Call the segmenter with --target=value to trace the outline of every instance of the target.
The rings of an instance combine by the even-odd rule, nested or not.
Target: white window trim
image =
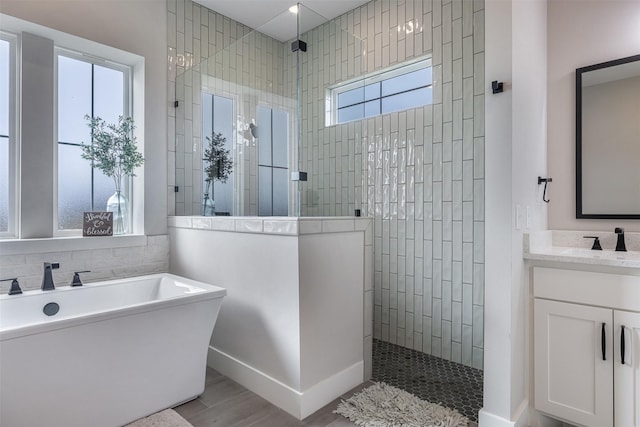
[[[59,56],[63,56],[91,64],[99,65],[104,67],[113,69],[124,73],[124,106],[123,111],[125,117],[131,116],[133,95],[132,90],[132,77],[133,71],[131,66],[119,63],[100,57],[57,46],[54,49],[54,124],[55,144],[53,164],[54,164],[54,184],[53,235],[57,237],[82,236],[82,229],[59,229],[58,214],[58,149],[59,145],[58,126],[58,60]],[[133,195],[131,178],[125,177],[123,185],[124,194],[131,203]],[[133,204],[130,203],[130,220],[132,220],[133,214]],[[131,230],[134,224],[129,224]]]
[[[356,78],[327,87],[325,101],[325,126],[328,127],[348,123],[350,122],[338,123],[338,96],[343,93],[353,89],[386,80],[415,71],[432,67],[432,61],[431,56],[427,56],[406,62]]]
[[[18,236],[19,224],[19,203],[17,195],[19,194],[19,178],[20,174],[19,165],[19,143],[20,139],[19,132],[20,128],[18,120],[18,113],[20,105],[20,101],[17,90],[19,86],[20,70],[20,62],[18,58],[20,39],[18,35],[8,32],[0,31],[0,39],[9,42],[10,71],[9,78],[9,139],[8,137],[9,151],[8,165],[9,173],[9,197],[8,228],[6,232],[0,232],[0,238],[10,238]]]

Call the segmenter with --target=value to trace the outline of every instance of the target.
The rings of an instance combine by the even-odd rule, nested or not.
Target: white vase
[[[120,190],[116,190],[116,192],[108,199],[106,211],[113,212],[113,234],[115,235],[128,234],[130,226],[130,217],[129,206],[127,198],[122,194]]]

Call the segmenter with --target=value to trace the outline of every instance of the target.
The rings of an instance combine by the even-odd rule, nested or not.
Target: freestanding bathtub
[[[168,274],[156,274],[125,279],[86,284],[81,287],[59,287],[52,291],[28,291],[21,295],[0,295],[0,427],[101,427],[117,427],[158,411],[192,399],[204,391],[206,360],[209,341],[226,289]],[[49,316],[42,311],[55,312],[56,305],[60,308],[56,314]]]

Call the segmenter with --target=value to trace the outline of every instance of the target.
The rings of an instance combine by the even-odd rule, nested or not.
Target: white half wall
[[[228,290],[210,344],[209,365],[301,420],[370,377],[372,305],[371,290],[371,274],[364,271],[372,268],[370,244],[372,224],[371,219],[335,218],[321,220],[314,218],[296,219],[240,218],[172,217],[170,221],[171,271],[224,287]],[[228,226],[222,231],[216,227]]]

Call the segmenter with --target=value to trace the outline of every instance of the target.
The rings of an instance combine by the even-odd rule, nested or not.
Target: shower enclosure
[[[170,140],[169,165],[176,172],[168,205],[175,233],[187,234],[189,228],[222,231],[242,228],[243,238],[261,222],[271,228],[280,221],[311,222],[320,217],[352,217],[356,211],[373,222],[370,238],[364,242],[373,260],[364,282],[374,284],[365,290],[365,311],[374,313],[365,336],[481,370],[484,362],[484,144],[484,2],[443,2],[427,0],[394,0],[369,2],[328,22],[303,6],[295,13],[286,10],[260,29],[252,30],[205,8],[186,17],[182,33],[178,22],[176,95],[177,107],[168,114],[175,116],[175,144]],[[428,62],[432,76],[431,95],[425,104],[335,125],[331,91],[340,86],[364,90],[377,75],[416,65],[421,61]],[[234,168],[226,182],[216,180],[209,193],[215,200],[215,215],[249,216],[228,224],[221,218],[202,218],[204,194],[207,187],[203,150],[214,133],[223,135]],[[216,259],[230,247],[208,243],[200,248]],[[202,18],[202,32],[198,39],[188,27]],[[274,28],[292,31],[287,35],[265,35]],[[185,240],[185,253],[193,251],[193,240]],[[206,44],[209,56],[195,61]],[[179,57],[183,37],[183,60]],[[287,214],[290,218],[267,218]],[[199,238],[205,233],[188,232]],[[245,262],[240,252],[237,263]]]
[[[327,88],[336,83],[351,79],[356,86],[361,85],[365,52],[361,40],[301,4],[285,11],[263,26],[227,43],[212,56],[197,64],[186,64],[185,70],[176,77],[175,112],[175,215],[264,216],[319,216],[353,215],[356,209],[362,209],[363,167],[361,143],[362,124],[358,122],[336,127],[325,127],[325,115],[328,107]],[[213,179],[205,173],[208,162],[201,160],[214,135],[220,135],[224,141],[224,148],[232,162],[232,171],[226,179]],[[335,66],[328,67],[329,61],[336,61],[335,54],[340,55]],[[207,197],[212,199],[214,209],[210,209]]]

